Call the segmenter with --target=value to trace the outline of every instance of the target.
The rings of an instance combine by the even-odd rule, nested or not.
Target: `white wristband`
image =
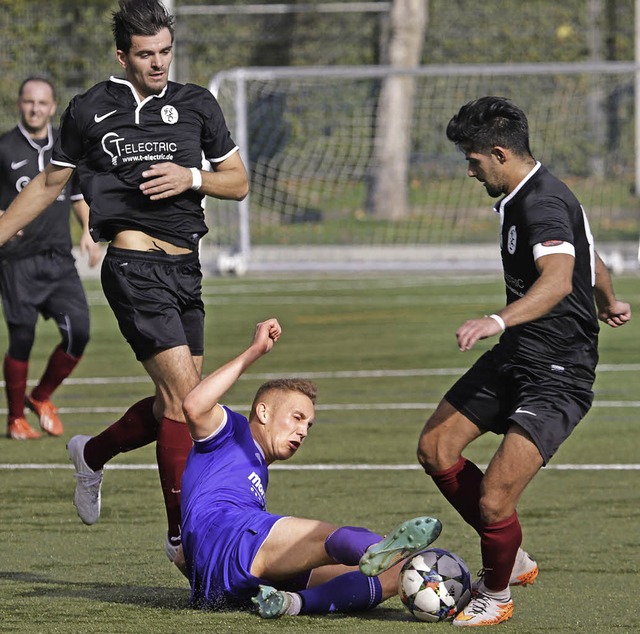
[[[192,176],[192,181],[191,190],[197,191],[201,188],[202,184],[202,176],[200,171],[198,168],[192,167],[190,169]]]
[[[501,328],[503,332],[506,330],[506,325],[504,321],[500,315],[496,314],[492,314],[487,316],[495,321],[496,321]]]

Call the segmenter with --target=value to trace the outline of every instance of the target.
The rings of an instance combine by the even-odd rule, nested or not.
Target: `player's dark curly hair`
[[[531,155],[528,124],[527,118],[523,111],[506,98],[491,96],[486,96],[467,103],[461,107],[459,111],[450,121],[447,127],[446,132],[448,139],[467,152],[483,152],[497,146],[504,147],[521,156]]]
[[[298,392],[305,395],[315,404],[317,396],[317,386],[309,380],[297,378],[281,378],[271,380],[261,385],[255,395],[251,410],[253,412],[260,401],[263,400],[265,394],[272,391],[287,392]]]
[[[174,16],[168,12],[165,6],[158,0],[119,0],[120,10],[112,13],[112,30],[117,49],[127,54],[131,47],[133,36],[151,36],[155,35],[164,28],[169,28],[173,42],[175,20]]]

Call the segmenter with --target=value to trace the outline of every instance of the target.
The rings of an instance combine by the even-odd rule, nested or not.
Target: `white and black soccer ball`
[[[453,619],[457,613],[467,605],[471,596],[471,574],[465,562],[456,554],[446,550],[437,548],[431,548],[420,552],[405,562],[399,577],[399,597],[416,619],[421,621],[434,622]]]

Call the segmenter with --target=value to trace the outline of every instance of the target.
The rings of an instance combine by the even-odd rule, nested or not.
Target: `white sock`
[[[490,590],[485,585],[483,581],[481,585],[478,589],[479,593],[489,597],[501,603],[505,603],[511,600],[511,595],[509,586],[503,590],[498,591]]]
[[[289,592],[285,592],[287,599],[285,610],[283,614],[286,615],[294,616],[299,614],[302,606],[302,600],[300,595],[296,593]]]

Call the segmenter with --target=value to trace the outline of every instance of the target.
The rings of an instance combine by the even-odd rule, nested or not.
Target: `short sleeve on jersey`
[[[575,249],[572,244],[562,241],[547,241],[547,242],[535,244],[533,247],[533,253],[534,261],[544,256],[554,254],[566,254],[575,257]]]
[[[216,99],[208,91],[203,98],[203,111],[205,118],[205,124],[202,133],[202,148],[205,158],[213,163],[218,163],[223,161],[238,149],[232,139],[224,118],[222,111]]]
[[[77,98],[74,98],[66,109],[61,118],[60,132],[53,149],[51,161],[53,164],[70,167],[76,167],[83,153],[83,148],[82,135],[78,127],[74,112],[76,104]]]
[[[529,245],[532,246],[550,241],[560,241],[573,244],[574,238],[569,215],[569,211],[564,203],[558,197],[539,197],[533,206],[527,208],[526,213],[529,232]]]
[[[223,419],[219,427],[210,435],[204,439],[194,440],[194,445],[196,448],[196,452],[205,453],[212,443],[210,442],[223,434],[223,433],[229,425],[229,415],[227,409],[221,405],[223,412]]]

